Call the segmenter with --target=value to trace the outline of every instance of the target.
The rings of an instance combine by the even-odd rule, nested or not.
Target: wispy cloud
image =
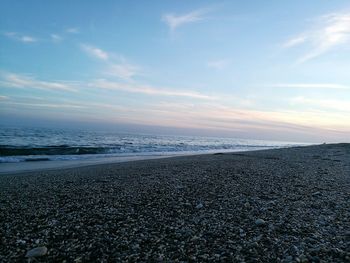
[[[124,91],[134,93],[138,93],[151,95],[164,96],[169,96],[186,97],[198,99],[212,100],[216,98],[211,96],[201,94],[197,92],[185,91],[174,90],[157,88],[147,85],[136,84],[124,83],[114,82],[101,79],[96,81],[89,86],[94,87],[105,89]]]
[[[283,44],[284,48],[288,48],[293,47],[299,45],[303,43],[307,40],[307,36],[303,35],[299,35],[301,36],[298,36],[291,38],[286,42]]]
[[[90,45],[85,44],[81,44],[80,46],[84,52],[85,52],[89,55],[98,59],[103,60],[108,60],[109,56],[109,54],[101,49]]]
[[[52,34],[50,35],[52,42],[57,43],[61,42],[63,39],[64,38],[57,34]]]
[[[23,42],[27,42],[25,43],[30,42],[35,42],[38,40],[36,38],[29,36],[21,36],[19,40]]]
[[[139,74],[140,70],[140,67],[123,62],[121,63],[115,64],[111,64],[109,68],[106,73],[110,75],[115,76],[121,79],[126,80],[130,80],[135,76]]]
[[[224,69],[225,68],[229,65],[230,61],[226,59],[217,59],[219,60],[214,60],[210,61],[207,63],[207,67],[212,68],[218,70]]]
[[[78,109],[87,108],[86,106],[70,104],[61,103],[57,104],[53,103],[40,103],[32,102],[34,103],[25,102],[8,101],[4,102],[2,102],[8,105],[12,105],[25,106],[31,107],[50,108],[55,108],[60,109],[65,108],[74,109]]]
[[[80,44],[81,49],[90,56],[91,56],[104,61],[107,63],[107,69],[103,71],[107,75],[113,76],[125,80],[131,80],[134,76],[139,75],[140,71],[140,67],[132,64],[127,61],[123,56],[110,53],[108,53],[100,48],[91,45],[85,44]]]
[[[327,111],[331,110],[333,111],[350,112],[350,105],[348,101],[341,100],[327,99],[322,99],[306,98],[302,96],[298,97],[297,97],[290,99],[290,103],[293,105],[302,105],[308,107],[315,108],[321,110]]]
[[[333,13],[320,17],[317,21],[313,28],[304,32],[299,35],[293,37],[283,44],[285,48],[290,48],[302,45],[306,45],[309,50],[306,54],[299,58],[298,63],[303,63],[307,61],[315,58],[327,52],[334,50],[343,46],[345,47],[350,44],[350,13]]]
[[[308,89],[325,89],[344,90],[350,90],[350,85],[348,86],[340,84],[328,83],[277,83],[279,84],[264,85],[267,87],[286,88]]]
[[[200,9],[184,14],[180,15],[176,15],[172,13],[164,14],[162,16],[162,21],[163,21],[167,24],[171,31],[173,31],[177,29],[177,28],[186,24],[193,23],[204,19],[204,15],[208,13],[210,11],[207,9]]]
[[[65,30],[67,33],[74,34],[78,34],[80,32],[79,29],[80,28],[75,27],[72,27],[68,28]]]
[[[11,73],[1,73],[0,76],[0,84],[5,87],[22,88],[30,88],[48,90],[57,90],[74,92],[78,91],[75,85],[71,83],[62,82],[44,81],[35,79],[34,77],[23,75]]]
[[[39,40],[36,38],[28,35],[24,35],[14,32],[8,32],[4,33],[4,35],[11,39],[25,43],[31,43],[36,42]]]

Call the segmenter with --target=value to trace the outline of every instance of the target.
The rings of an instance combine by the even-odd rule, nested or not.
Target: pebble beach
[[[221,153],[88,166],[75,168],[0,175],[0,262],[137,262],[350,262],[350,144],[326,144],[313,146],[235,153]]]

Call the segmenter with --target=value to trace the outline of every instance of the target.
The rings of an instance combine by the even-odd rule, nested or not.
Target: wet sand
[[[26,253],[35,247],[46,247],[41,251],[46,255],[34,257],[39,262],[152,262],[350,262],[350,144],[336,144],[250,152],[202,155],[140,161],[6,175],[0,175],[0,262],[24,262]]]

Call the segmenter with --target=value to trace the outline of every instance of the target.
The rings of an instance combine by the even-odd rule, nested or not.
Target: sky
[[[0,5],[0,116],[2,125],[59,126],[122,130],[136,132],[182,134],[309,142],[350,142],[350,2],[337,0],[245,1],[76,1],[1,0]]]

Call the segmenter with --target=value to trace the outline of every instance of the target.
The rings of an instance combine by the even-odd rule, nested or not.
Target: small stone
[[[293,261],[293,257],[289,255],[290,256],[288,256],[282,261],[285,263],[291,263]]]
[[[259,218],[259,219],[256,220],[255,223],[257,226],[264,226],[266,224],[265,220]]]
[[[258,235],[260,236],[256,236],[254,239],[254,241],[258,242],[262,239],[263,235]]]
[[[199,203],[198,205],[197,203],[196,209],[200,209],[204,207],[205,206],[201,203]]]
[[[200,239],[201,238],[197,236],[193,236],[191,239],[191,241],[196,241]]]
[[[47,249],[44,245],[43,247],[38,247],[30,250],[26,253],[25,257],[31,258],[34,257],[38,257],[43,256],[47,254]]]
[[[311,258],[312,262],[319,263],[320,262],[320,258],[316,256],[314,256]]]
[[[300,260],[298,262],[304,263],[308,262],[308,260],[306,256],[302,254],[301,254],[298,259]]]
[[[239,233],[240,237],[245,237],[246,235],[243,229],[240,228],[239,230],[240,234]]]
[[[25,245],[26,243],[26,241],[21,239],[20,239],[15,242],[18,244]]]
[[[132,246],[132,249],[135,251],[140,249],[140,245],[138,244],[136,244]]]

